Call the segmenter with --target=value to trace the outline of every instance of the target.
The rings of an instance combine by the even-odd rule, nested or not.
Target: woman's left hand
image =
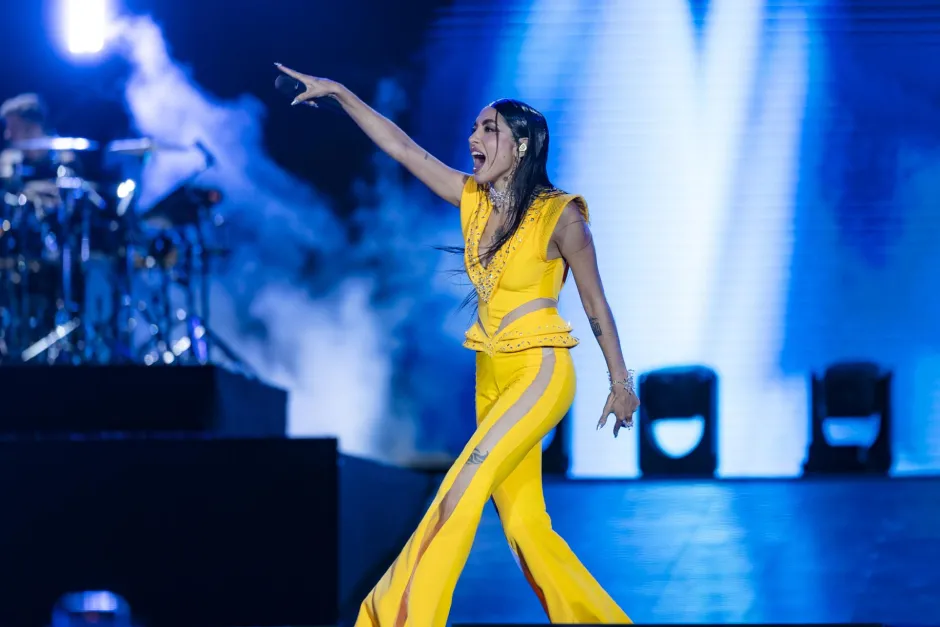
[[[615,386],[610,393],[601,418],[597,426],[598,431],[606,425],[609,415],[613,413],[617,417],[613,430],[614,437],[617,437],[619,430],[623,427],[632,428],[633,424],[633,415],[641,403],[635,393],[623,387]]]

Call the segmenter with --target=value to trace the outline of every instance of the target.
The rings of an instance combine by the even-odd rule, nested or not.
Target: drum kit
[[[143,164],[160,150],[193,150],[160,146],[147,139],[118,140],[102,146],[86,138],[50,137],[12,143],[0,154],[0,344],[0,364],[206,364],[212,347],[220,348],[231,361],[241,362],[204,324],[208,316],[208,281],[210,262],[226,251],[211,247],[212,233],[222,222],[212,209],[222,199],[219,191],[194,185],[195,175],[143,211],[137,206],[142,189],[126,170],[143,171]],[[118,168],[99,168],[102,173],[87,179],[86,165],[111,161],[125,164]],[[205,168],[211,167],[211,155],[199,146],[206,158]]]

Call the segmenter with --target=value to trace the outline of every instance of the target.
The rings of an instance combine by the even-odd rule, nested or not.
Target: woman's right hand
[[[275,66],[282,72],[303,84],[305,88],[304,92],[295,97],[291,104],[295,105],[312,100],[317,98],[337,95],[341,89],[341,85],[333,81],[304,74],[286,67],[279,63],[275,63]],[[314,101],[309,103],[316,106]]]
[[[304,103],[315,104],[314,98],[333,97],[337,99],[346,113],[380,149],[405,167],[436,194],[451,204],[459,207],[464,186],[469,175],[448,167],[419,146],[401,129],[393,122],[380,114],[349,90],[337,82],[304,74],[276,63],[278,70],[304,85],[304,91],[295,98],[292,104]]]

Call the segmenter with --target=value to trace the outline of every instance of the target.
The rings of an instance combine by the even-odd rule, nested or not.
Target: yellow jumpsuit
[[[548,245],[563,207],[573,201],[588,219],[587,207],[581,197],[561,194],[535,200],[513,238],[492,256],[485,268],[479,261],[480,240],[492,208],[485,190],[470,177],[463,191],[460,205],[468,274],[478,293],[478,320],[467,332],[464,346],[476,351],[476,431],[444,479],[431,506],[401,553],[361,605],[355,627],[445,627],[456,583],[466,561],[486,502],[492,497],[511,548],[551,622],[625,624],[632,622],[574,555],[564,540],[553,531],[543,498],[541,475],[541,440],[566,415],[575,394],[575,375],[569,349],[578,343],[557,311],[557,299],[568,271],[562,259],[547,260]]]

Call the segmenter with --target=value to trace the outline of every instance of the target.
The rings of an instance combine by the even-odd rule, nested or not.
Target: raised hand
[[[280,71],[301,83],[305,89],[301,94],[297,95],[291,104],[296,105],[301,103],[310,101],[310,105],[317,106],[313,99],[317,98],[337,95],[341,89],[341,85],[333,81],[304,74],[289,68],[279,63],[274,64]]]

